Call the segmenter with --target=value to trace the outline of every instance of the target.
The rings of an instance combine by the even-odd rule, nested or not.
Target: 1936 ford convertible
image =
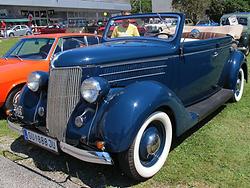
[[[140,180],[150,178],[160,170],[167,158],[173,137],[177,137],[196,124],[229,100],[237,102],[242,98],[244,83],[247,78],[247,66],[245,56],[239,51],[231,47],[232,38],[224,34],[194,30],[183,34],[185,18],[184,14],[171,13],[153,14],[145,14],[114,17],[110,19],[103,35],[103,43],[95,46],[63,52],[53,60],[49,74],[44,72],[35,72],[30,75],[27,84],[23,89],[19,99],[11,115],[8,119],[9,127],[17,131],[24,136],[24,139],[56,153],[62,151],[84,161],[95,163],[112,165],[114,155],[118,158],[119,165],[126,174],[135,179]],[[138,28],[131,24],[136,22],[140,27],[150,23],[159,23],[167,25],[162,31],[156,31],[152,27],[139,36],[130,31]],[[116,35],[112,34],[116,30]]]

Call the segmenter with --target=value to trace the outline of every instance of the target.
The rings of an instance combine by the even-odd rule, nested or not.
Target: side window
[[[243,17],[238,17],[237,20],[238,18],[238,23],[242,25],[247,26],[247,22],[248,22],[247,18]]]
[[[16,30],[20,30],[20,26],[16,26],[16,28],[15,26],[13,30],[18,31]]]
[[[81,41],[81,40],[74,38],[64,38],[63,41],[63,51],[72,49],[77,48],[79,48],[80,47],[82,42]]]
[[[62,52],[63,46],[63,38],[60,38],[57,45],[55,50],[54,55],[59,53]]]
[[[24,26],[21,26],[21,29],[26,29],[28,27]]]

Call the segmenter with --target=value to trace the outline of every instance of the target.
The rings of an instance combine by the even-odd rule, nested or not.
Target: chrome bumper
[[[106,152],[90,151],[79,149],[66,143],[62,142],[60,142],[60,148],[63,152],[68,154],[83,161],[100,164],[113,165],[113,161],[109,153]],[[23,135],[23,128],[19,125],[21,124],[11,122],[8,118],[7,120],[9,128],[21,135]]]
[[[23,128],[19,125],[21,124],[14,123],[12,122],[8,119],[7,118],[8,127],[19,134],[19,135],[23,135]]]

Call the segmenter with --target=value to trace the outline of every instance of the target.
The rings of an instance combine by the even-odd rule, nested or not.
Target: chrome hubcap
[[[17,104],[18,100],[20,96],[21,91],[19,91],[14,95],[13,99],[12,103],[13,101],[13,104]]]
[[[150,127],[144,132],[140,143],[140,147],[139,151],[140,157],[142,161],[148,161],[152,160],[152,159],[155,155],[159,149],[161,145],[161,141],[160,134],[157,128],[153,127]]]
[[[238,80],[237,78],[236,89],[236,95],[240,95],[239,94],[241,90],[241,82],[242,82],[241,78],[241,74],[240,73]]]

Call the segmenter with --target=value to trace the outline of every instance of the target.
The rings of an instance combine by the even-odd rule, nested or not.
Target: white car
[[[16,25],[12,27],[7,29],[7,36],[11,37],[15,36],[19,36],[30,35],[32,34],[32,30],[26,25]]]

